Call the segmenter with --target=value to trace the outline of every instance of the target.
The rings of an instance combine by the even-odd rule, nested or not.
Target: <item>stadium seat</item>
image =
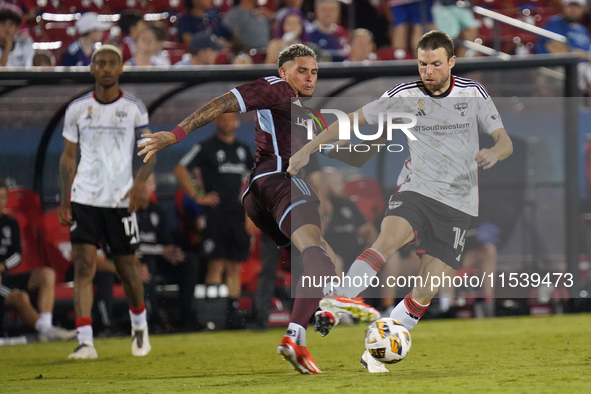
[[[381,48],[376,51],[376,55],[378,60],[398,60],[413,59],[412,55],[410,52],[406,51],[406,55],[404,59],[397,59],[394,54],[394,50],[392,48],[388,47],[386,48]]]
[[[179,14],[185,12],[184,5],[182,0],[148,0],[148,4],[146,7],[147,11],[153,13],[157,13],[166,12],[166,11]]]
[[[54,209],[47,212],[43,215],[43,229],[44,233],[43,240],[44,240],[43,249],[44,259],[46,264],[55,270],[57,283],[64,282],[66,273],[72,263],[72,247],[70,241],[70,232],[69,227],[61,225],[58,220],[57,209]]]
[[[144,1],[140,0],[105,0],[105,5],[102,13],[107,13],[114,14],[118,13],[126,9],[134,9],[144,11]]]
[[[382,189],[378,182],[369,177],[360,175],[351,177],[345,181],[345,192],[356,204],[358,208],[362,213],[368,222],[375,222],[383,212],[385,208],[385,202]]]
[[[396,60],[393,49],[391,48],[381,48],[376,51],[376,53],[378,60]]]
[[[44,28],[48,41],[62,41],[62,48],[66,48],[69,44],[75,40],[77,36],[77,32],[73,22],[47,22]]]
[[[24,188],[17,187],[10,189],[8,197],[7,208],[21,213],[29,217],[39,219],[41,218],[42,212],[41,203],[40,198],[37,193],[32,190]]]
[[[11,273],[25,273],[35,268],[43,266],[40,251],[40,231],[42,212],[40,199],[36,192],[28,189],[18,187],[10,189],[8,197],[7,209],[7,213],[17,219],[21,234],[22,260],[20,264],[11,271]]]
[[[36,0],[37,6],[40,12],[52,13],[56,14],[65,13],[70,13],[66,8],[66,3],[61,1],[41,0]]]
[[[84,12],[90,12],[90,11],[94,12],[101,13],[104,5],[104,0],[62,0],[63,6],[67,13]]]
[[[172,65],[182,60],[184,55],[187,53],[188,46],[186,44],[173,41],[165,41],[163,47],[164,47],[163,52],[165,52],[169,59]]]
[[[266,60],[266,50],[251,50],[249,54],[253,62],[253,64],[264,64]]]
[[[262,266],[260,258],[260,249],[261,235],[260,233],[251,239],[251,250],[248,259],[241,263],[241,284],[243,291],[253,294],[257,291],[258,285],[258,279]]]

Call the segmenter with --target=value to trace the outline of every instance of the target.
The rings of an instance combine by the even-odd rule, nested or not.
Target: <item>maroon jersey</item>
[[[308,141],[306,137],[307,131],[306,120],[312,118],[302,101],[290,85],[284,80],[278,77],[271,76],[258,79],[251,83],[241,85],[231,90],[236,97],[240,105],[240,113],[257,110],[255,133],[256,155],[255,166],[248,182],[249,186],[252,181],[264,176],[280,172],[286,172],[291,155],[305,145]],[[320,131],[316,123],[312,121],[315,135]]]

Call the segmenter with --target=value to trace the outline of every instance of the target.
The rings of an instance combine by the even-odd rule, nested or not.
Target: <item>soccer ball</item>
[[[400,323],[390,318],[382,318],[371,323],[366,331],[365,342],[365,347],[373,358],[385,364],[394,364],[404,359],[407,355],[411,347],[411,339],[409,331]]]

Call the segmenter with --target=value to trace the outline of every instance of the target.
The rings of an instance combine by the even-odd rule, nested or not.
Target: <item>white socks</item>
[[[48,336],[53,328],[52,321],[52,313],[50,312],[42,312],[41,314],[40,312],[40,317],[35,324],[35,329],[41,334]]]
[[[85,344],[93,346],[93,333],[92,326],[90,325],[83,325],[85,326],[81,326],[76,329],[77,338],[79,342],[80,345]]]
[[[415,327],[419,320],[423,315],[427,308],[428,308],[429,304],[425,305],[420,304],[412,298],[412,292],[398,303],[391,313],[389,317],[396,321],[397,321],[410,331],[411,329]]]
[[[141,313],[137,314],[133,313],[131,310],[129,311],[131,322],[132,328],[135,329],[143,329],[147,327],[146,312],[145,307],[144,309]]]
[[[350,281],[346,279],[342,285],[343,293],[346,297],[352,298],[356,297],[367,288],[366,284],[369,284],[371,278],[377,275],[385,261],[383,255],[375,249],[369,248],[362,253],[354,262],[347,273],[347,276]]]
[[[288,326],[286,335],[292,338],[293,342],[297,345],[302,346],[306,346],[306,329],[302,326],[296,323],[290,322]]]

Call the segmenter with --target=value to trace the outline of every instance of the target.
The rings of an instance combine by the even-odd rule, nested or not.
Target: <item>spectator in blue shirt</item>
[[[91,55],[95,49],[95,45],[103,40],[104,31],[108,30],[111,25],[106,22],[102,22],[98,20],[98,14],[93,12],[89,12],[82,15],[75,25],[79,35],[79,39],[70,44],[62,58],[62,66],[88,66],[91,62]]]
[[[316,0],[315,7],[315,11],[316,19],[309,31],[308,41],[316,45],[331,54],[333,62],[342,62],[348,58],[350,51],[348,32],[343,27],[338,24],[340,13],[340,8],[339,3],[335,0]]]
[[[185,6],[188,12],[180,17],[178,23],[178,30],[179,40],[186,44],[190,44],[192,36],[196,33],[206,31],[217,36],[230,40],[232,35],[221,25],[221,18],[222,14],[220,9],[213,7],[213,0],[184,0]]]
[[[223,48],[216,36],[205,32],[199,32],[192,36],[189,53],[190,52],[191,57],[188,59],[180,61],[174,64],[177,66],[208,65],[215,64],[218,53]]]
[[[567,38],[567,44],[549,39],[541,36],[536,45],[536,52],[542,54],[557,54],[571,52],[578,54],[581,60],[578,68],[579,84],[579,88],[588,94],[591,94],[591,67],[590,61],[591,38],[588,30],[580,23],[586,11],[586,0],[562,0],[563,6],[563,13],[549,18],[544,26],[545,29],[555,33],[563,35]]]

